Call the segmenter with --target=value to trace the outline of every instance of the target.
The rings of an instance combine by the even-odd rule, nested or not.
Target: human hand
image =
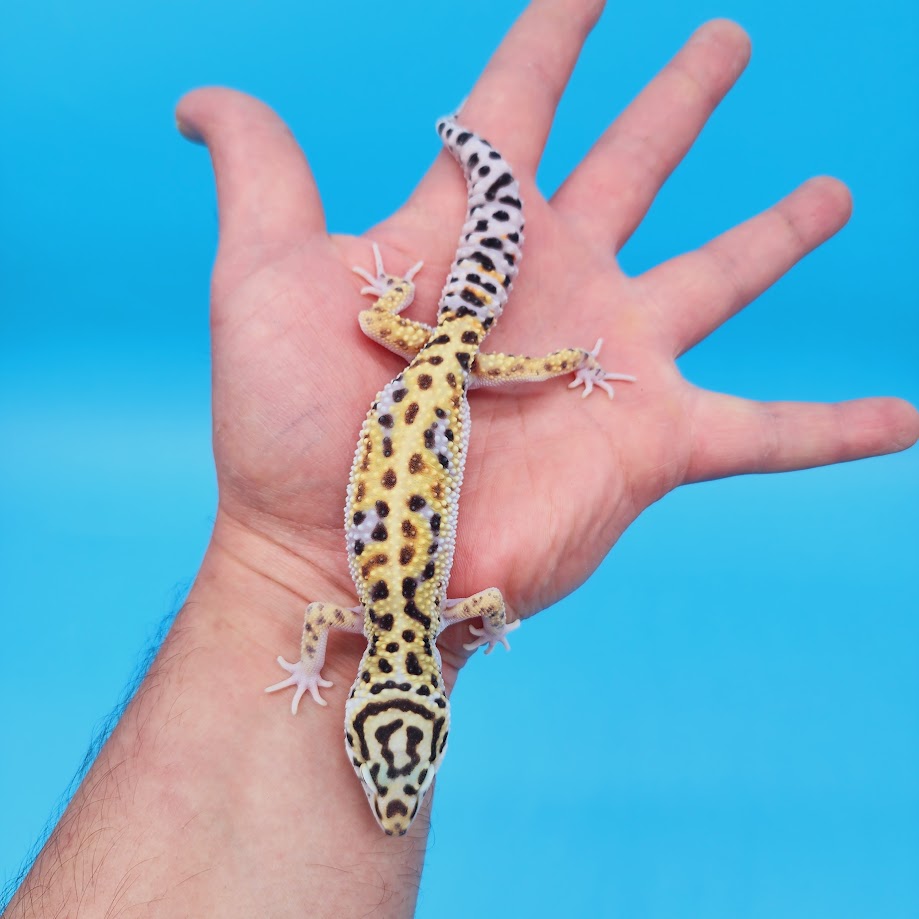
[[[717,21],[704,26],[605,134],[550,201],[540,195],[533,178],[560,94],[600,5],[536,2],[519,19],[463,107],[462,120],[500,148],[520,179],[528,230],[522,265],[504,320],[484,349],[534,353],[606,339],[606,369],[636,374],[639,383],[621,385],[612,405],[600,394],[582,402],[558,380],[508,393],[480,391],[471,396],[473,426],[450,594],[461,597],[495,584],[521,616],[547,606],[581,583],[640,511],[680,484],[734,474],[795,469],[903,449],[919,437],[919,415],[899,399],[868,399],[835,405],[756,403],[698,389],[681,377],[674,360],[734,314],[845,223],[851,207],[847,190],[835,179],[813,179],[767,211],[696,250],[631,279],[617,267],[617,254],[748,58],[748,41],[737,25]],[[317,191],[300,150],[278,117],[256,100],[225,90],[206,89],[185,97],[177,112],[181,128],[208,143],[214,162],[220,208],[220,246],[213,281],[214,414],[220,509],[215,539],[269,578],[280,579],[305,601],[316,598],[317,583],[341,601],[353,596],[344,550],[342,503],[357,431],[375,392],[399,371],[401,361],[361,336],[356,313],[366,305],[350,266],[370,266],[370,238],[381,244],[387,269],[397,272],[424,258],[413,315],[430,321],[462,223],[466,197],[461,173],[447,153],[441,154],[404,207],[361,239],[327,234]],[[461,666],[463,637],[446,633],[440,643],[447,665]]]

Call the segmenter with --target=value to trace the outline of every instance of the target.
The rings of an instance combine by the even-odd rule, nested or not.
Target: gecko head
[[[345,733],[346,749],[379,825],[388,835],[399,836],[404,834],[417,814],[445,752],[449,723],[449,710],[445,696],[435,691],[425,696],[418,696],[414,686],[411,690],[385,689],[371,696],[361,694],[350,699],[346,707]]]

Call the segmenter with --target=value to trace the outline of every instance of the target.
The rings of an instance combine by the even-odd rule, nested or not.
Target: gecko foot
[[[384,268],[381,254],[377,244],[373,242],[372,246],[374,255],[376,272],[375,276],[360,266],[353,266],[351,270],[369,283],[360,290],[361,294],[369,294],[381,297],[388,293],[396,284],[405,281],[411,282],[414,277],[423,266],[423,262],[418,262],[401,276],[392,275],[386,272]]]
[[[467,650],[473,651],[487,644],[485,654],[489,655],[498,643],[502,644],[506,651],[510,651],[510,646],[507,639],[508,634],[520,626],[522,620],[518,619],[510,623],[504,623],[500,628],[492,628],[487,618],[483,618],[483,628],[469,626],[471,634],[478,636],[474,641],[462,645]]]
[[[638,379],[633,375],[606,372],[597,360],[603,342],[602,338],[597,341],[594,349],[587,353],[588,357],[583,366],[576,371],[574,380],[569,384],[569,389],[584,385],[584,391],[581,398],[586,398],[592,391],[595,386],[606,391],[609,397],[613,399],[614,391],[610,381],[619,381],[634,382]]]
[[[296,689],[291,706],[292,715],[297,713],[299,703],[305,692],[309,691],[312,697],[318,705],[327,706],[326,701],[319,695],[319,688],[327,688],[335,685],[330,681],[326,680],[321,677],[320,673],[315,671],[301,660],[295,663],[291,663],[279,656],[276,661],[292,676],[266,688],[265,693],[274,692],[294,685]]]

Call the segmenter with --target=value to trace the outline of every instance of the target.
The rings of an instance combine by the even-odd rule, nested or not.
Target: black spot
[[[418,385],[420,389],[425,390],[429,389],[433,383],[433,379],[430,375],[426,374],[421,374],[418,378]]]
[[[446,376],[446,380],[450,386],[455,388],[457,384],[457,381],[455,376],[452,372],[448,372]]]
[[[491,327],[494,322],[494,316],[489,316],[483,320],[483,326],[487,331]]]
[[[437,698],[434,700],[436,705],[441,708],[441,709],[446,708],[446,702],[441,698]]]
[[[403,565],[407,565],[412,559],[414,557],[415,551],[411,546],[404,546],[400,551],[400,563]]]
[[[441,516],[438,514],[434,514],[430,519],[430,525],[431,529],[434,534],[438,534],[440,529],[441,520]]]
[[[503,210],[500,210],[493,212],[493,219],[503,222],[507,221],[510,217],[509,213]]]
[[[383,456],[387,458],[391,456],[393,452],[392,441],[390,437],[387,436],[382,439]]]
[[[403,534],[404,535],[409,538],[414,538],[417,534],[417,530],[410,520],[403,520],[401,526]]]
[[[478,171],[479,177],[485,177],[490,174],[491,170],[490,166],[484,165]]]
[[[391,664],[384,658],[381,658],[378,664],[379,670],[384,673],[391,673],[393,669]]]
[[[438,688],[439,687],[439,683],[438,679],[436,675],[432,675],[431,679],[431,683],[434,688]]]
[[[377,541],[384,541],[387,539],[388,533],[384,524],[380,521],[371,533],[371,538]]]
[[[397,816],[407,816],[408,812],[408,808],[401,800],[396,799],[388,802],[386,809],[386,817],[391,818]]]
[[[400,646],[397,642],[391,642],[386,645],[386,651],[389,653],[394,653],[398,651]]]
[[[470,308],[464,305],[459,307],[455,312],[456,318],[461,318],[465,316],[476,315],[474,311]]]
[[[390,679],[384,683],[384,688],[389,689],[396,688],[396,684],[394,680]]]
[[[470,330],[464,332],[461,338],[463,343],[472,344],[477,344],[479,341],[479,337],[477,332]]]
[[[405,630],[402,634],[402,639],[408,642],[413,642],[415,639],[415,635],[414,631],[410,630]]]
[[[436,553],[439,547],[439,543],[434,541],[428,549],[428,555],[432,555]]]
[[[446,417],[447,415],[446,411],[439,407],[435,409],[435,414],[438,418],[442,419]]]
[[[496,270],[496,266],[490,257],[480,252],[474,252],[469,256],[469,260],[474,261],[481,265],[486,272],[493,272]]]
[[[503,244],[502,240],[496,237],[489,237],[481,240],[480,244],[486,248],[497,250],[503,249]]]
[[[442,453],[438,453],[437,458],[440,463],[444,469],[449,469],[449,460],[447,456]]]
[[[407,577],[403,579],[402,586],[402,596],[405,598],[411,598],[415,596],[417,585],[417,581],[413,578]]]
[[[428,580],[434,576],[435,572],[435,563],[433,560],[428,562],[423,571],[421,576],[422,580]]]
[[[404,417],[405,423],[409,425],[413,424],[419,410],[419,404],[416,402],[412,402],[407,409]]]
[[[469,288],[464,288],[460,294],[461,299],[470,304],[481,307],[485,305],[485,301]]]
[[[448,441],[451,442],[454,440],[454,434],[452,430],[448,428],[445,432],[445,436]]]
[[[379,617],[377,624],[382,631],[389,631],[393,628],[394,622],[394,616],[390,612]]]
[[[455,140],[456,146],[463,146],[473,135],[469,132],[463,132],[458,134]]]
[[[431,619],[425,614],[421,612],[413,600],[408,600],[405,605],[404,610],[408,616],[421,624],[426,630],[431,628]]]
[[[470,363],[470,355],[466,352],[457,352],[455,356],[458,362],[465,371],[468,371]]]
[[[430,696],[430,690],[427,685],[423,685],[417,690],[417,694],[425,696]]]
[[[508,240],[514,243],[518,243],[519,239],[519,235],[516,231],[508,234],[507,237]]]
[[[386,599],[389,595],[388,586],[384,580],[380,580],[374,584],[370,591],[370,595],[373,600],[381,600]]]
[[[504,257],[507,263],[511,265],[515,265],[515,256],[510,253],[504,253]]]
[[[359,556],[363,552],[365,545],[361,540],[357,539],[354,544],[354,553]]]
[[[401,402],[408,392],[407,388],[401,388],[401,389],[394,391],[392,395],[393,401],[397,403]]]
[[[377,513],[380,518],[384,518],[387,517],[390,511],[389,505],[385,501],[381,500],[376,500],[375,506]]]
[[[494,160],[495,159],[499,159],[501,158],[501,154],[497,151],[493,150],[489,152],[489,158]]]
[[[409,509],[413,511],[418,511],[425,506],[426,502],[424,498],[418,495],[413,495],[408,502]]]
[[[353,519],[354,524],[357,525],[361,524],[366,518],[366,514],[362,511],[359,511],[354,514]]]
[[[475,232],[483,232],[487,230],[489,226],[489,223],[487,219],[481,219],[477,221],[475,228]]]
[[[434,366],[440,365],[443,361],[443,357],[439,355],[436,355],[428,359],[428,363]]]
[[[384,487],[388,489],[394,488],[397,482],[397,478],[394,469],[388,469],[382,477],[381,482]]]
[[[408,466],[410,473],[418,473],[423,467],[423,461],[421,455],[416,453],[410,458]]]
[[[512,184],[514,180],[510,173],[505,172],[494,181],[485,193],[486,200],[494,200],[500,190],[508,185]]]
[[[383,687],[381,683],[375,683],[370,689],[370,694],[378,694],[382,691]]]
[[[423,674],[423,670],[418,660],[417,655],[413,652],[409,652],[406,656],[406,669],[409,674],[418,676]]]
[[[493,294],[497,293],[497,287],[493,284],[489,282],[485,282],[482,286],[487,291]]]
[[[512,196],[504,196],[499,199],[500,203],[515,207],[515,208],[519,209],[523,206],[519,199]]]
[[[474,152],[469,158],[467,165],[471,170],[477,165],[479,161],[479,157],[478,153]]]
[[[392,428],[394,421],[393,416],[389,414],[385,414],[379,417],[379,424],[385,428]]]
[[[403,788],[403,792],[407,795],[413,796],[418,794],[417,789],[413,786],[409,784],[405,784]]]
[[[370,681],[370,675],[369,671],[364,671],[362,674],[362,679],[365,683]]]
[[[443,334],[432,340],[431,344],[447,344],[450,340],[450,336],[446,334]]]

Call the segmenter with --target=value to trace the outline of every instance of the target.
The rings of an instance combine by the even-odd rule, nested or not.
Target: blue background
[[[305,4],[296,2],[35,0],[4,5],[0,20],[0,83],[5,141],[0,147],[2,354],[0,706],[0,880],[15,873],[167,614],[180,603],[206,546],[216,498],[209,443],[208,275],[216,238],[216,208],[207,156],[174,133],[172,108],[185,89],[224,82],[265,98],[287,119],[309,155],[334,230],[361,232],[400,204],[438,149],[433,119],[463,98],[521,2]],[[418,915],[424,917],[528,915],[902,917],[919,915],[919,623],[917,593],[919,450],[902,455],[777,477],[749,477],[682,489],[645,513],[585,587],[517,633],[513,655],[474,660],[456,693],[451,752],[442,771]],[[919,326],[916,300],[919,11],[913,1],[878,0],[869,7],[828,2],[648,0],[612,6],[591,38],[561,110],[539,177],[546,191],[556,186],[603,128],[699,23],[715,14],[735,17],[754,37],[753,65],[662,194],[622,259],[632,273],[693,246],[771,203],[813,173],[833,173],[851,185],[857,206],[849,228],[681,362],[693,382],[753,397],[839,400],[865,394],[899,394],[919,403]],[[404,159],[381,161],[373,139],[395,118],[404,136]]]

